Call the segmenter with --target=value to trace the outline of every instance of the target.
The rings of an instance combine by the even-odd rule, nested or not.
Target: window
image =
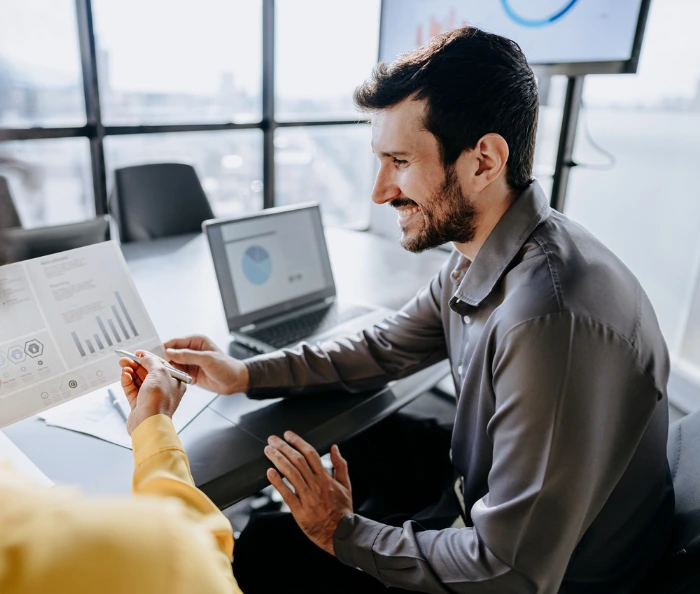
[[[0,174],[8,179],[10,190],[23,226],[27,228],[80,221],[94,217],[95,213],[88,140],[82,137],[50,140],[34,140],[0,143]]]
[[[170,133],[160,134],[114,136],[105,138],[106,165],[110,174],[119,167],[152,162],[188,162],[194,166],[216,216],[232,216],[262,209],[262,133],[258,130],[235,131]]]
[[[276,0],[276,108],[279,120],[346,119],[357,119],[358,115],[352,104],[352,95],[355,88],[369,76],[377,61],[380,6],[379,0],[358,0],[342,3],[323,0]]]
[[[275,134],[276,192],[276,204],[281,205],[310,201],[321,203],[321,210],[325,224],[348,224],[365,228],[369,223],[369,217],[375,158],[370,149],[370,125],[335,125],[280,128]]]
[[[352,90],[370,74],[377,57],[380,0],[363,0],[342,6],[317,0],[205,0],[177,5],[160,0],[5,0],[0,8],[0,150],[7,163],[0,171],[8,177],[24,226],[64,223],[106,211],[113,170],[117,167],[147,162],[182,161],[194,163],[216,215],[226,216],[249,212],[267,205],[319,200],[327,222],[367,226],[373,164],[367,125],[305,128],[305,120],[328,120],[355,124],[360,118],[352,104]],[[277,101],[277,113],[262,104],[263,39],[275,35],[276,51],[270,62],[277,78],[270,82]],[[100,120],[87,127],[85,93],[93,100],[91,85],[83,86],[82,69],[98,79]],[[274,155],[263,149],[263,136],[275,133]],[[264,187],[263,161],[280,158],[264,169],[277,172]],[[94,55],[78,41],[94,39]],[[31,164],[32,178],[22,174],[24,162]],[[92,19],[77,18],[76,8],[92,15]],[[364,156],[353,161],[347,158],[355,149]],[[102,173],[102,152],[108,172]],[[91,171],[99,173],[95,184],[91,178]],[[275,10],[274,20],[263,18]]]
[[[259,121],[261,117],[262,33],[262,0],[204,0],[175,4],[166,0],[93,0],[97,59],[103,122],[107,125],[122,125],[232,122],[241,123]]]
[[[0,4],[0,127],[17,128],[40,126],[80,126],[86,124],[74,0],[3,0]]]
[[[697,331],[697,313],[693,305],[700,297],[697,286],[700,246],[698,231],[700,204],[696,193],[698,142],[700,135],[700,40],[695,33],[695,24],[700,18],[700,5],[682,0],[652,3],[637,76],[587,76],[584,92],[585,109],[581,113],[574,160],[581,165],[572,169],[566,206],[567,214],[587,227],[620,257],[636,275],[652,301],[677,369],[679,365],[694,368],[700,386],[700,335]],[[615,162],[595,147],[590,138],[614,156]]]

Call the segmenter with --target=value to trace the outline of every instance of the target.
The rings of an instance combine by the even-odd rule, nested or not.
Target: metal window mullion
[[[310,120],[296,121],[290,120],[279,122],[281,121],[275,121],[275,128],[296,127],[307,127],[344,125],[353,124],[370,124],[365,120],[342,119],[344,120]]]
[[[275,7],[274,0],[263,0],[262,37],[262,117],[263,139],[263,208],[273,207],[275,203],[275,174],[274,135],[276,126],[274,109],[275,61]]]
[[[220,123],[210,124],[206,123],[196,124],[160,124],[104,126],[104,136],[119,135],[140,135],[170,133],[219,131],[236,130],[263,129],[262,121],[253,123]]]
[[[0,129],[0,142],[5,141],[56,139],[66,138],[89,137],[90,131],[86,125],[81,127],[49,128],[40,127],[15,129],[9,128]]]
[[[104,151],[104,129],[101,118],[97,65],[91,0],[75,0],[76,11],[84,91],[88,137],[90,143],[91,165],[96,215],[107,213],[107,196]]]

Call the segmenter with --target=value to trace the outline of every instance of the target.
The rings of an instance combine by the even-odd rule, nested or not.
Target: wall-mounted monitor
[[[582,74],[636,72],[646,20],[651,0],[382,0],[379,59],[390,62],[400,54],[420,46],[433,35],[467,25],[472,25],[512,39],[520,45],[532,66],[540,73],[577,75]]]

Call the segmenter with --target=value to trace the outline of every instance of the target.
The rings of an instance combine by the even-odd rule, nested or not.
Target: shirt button
[[[458,374],[461,376],[463,373],[463,365],[459,365],[458,370]]]
[[[470,316],[466,315],[462,317],[464,324],[468,324],[467,325],[471,323],[471,319]]]

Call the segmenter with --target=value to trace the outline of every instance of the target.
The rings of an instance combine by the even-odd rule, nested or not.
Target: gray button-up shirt
[[[352,514],[342,519],[334,538],[335,553],[342,562],[368,572],[387,585],[428,592],[539,592],[627,592],[666,547],[673,511],[673,496],[666,458],[668,353],[652,307],[635,276],[590,233],[549,207],[543,191],[534,181],[503,216],[472,263],[456,251],[430,284],[394,316],[356,336],[249,359],[252,396],[271,388],[343,387],[362,391],[408,375],[449,356],[458,399],[452,442],[452,462],[463,479],[463,493],[468,515],[467,527],[426,530],[412,521],[395,528]]]

